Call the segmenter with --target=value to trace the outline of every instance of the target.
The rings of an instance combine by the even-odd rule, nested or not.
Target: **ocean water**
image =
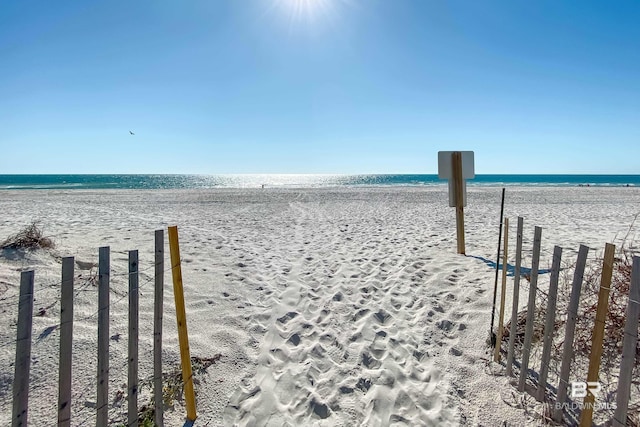
[[[0,175],[0,190],[61,189],[196,189],[213,188],[261,188],[264,184],[265,188],[300,188],[378,186],[423,186],[446,185],[446,180],[439,179],[437,175],[403,174],[336,175],[314,174],[257,174],[235,175],[182,175],[141,174],[137,175]],[[640,186],[640,175],[476,175],[475,179],[466,181],[468,186],[607,186],[622,187],[631,186],[636,187]]]

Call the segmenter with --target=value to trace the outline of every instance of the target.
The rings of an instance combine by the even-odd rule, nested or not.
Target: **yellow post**
[[[462,156],[461,152],[454,152],[452,155],[452,167],[455,193],[456,213],[457,245],[458,254],[465,254],[464,217],[463,185],[462,162]]]
[[[612,277],[615,252],[615,245],[611,244],[606,244],[603,265],[596,315],[588,373],[587,378],[587,382],[597,382],[599,377],[599,371],[603,349],[603,343],[605,328],[605,322],[608,309],[608,303]],[[583,402],[583,407],[580,420],[580,427],[588,427],[592,425],[592,419],[595,400],[593,393],[589,390]]]
[[[172,226],[168,228],[172,272],[177,323],[179,338],[182,372],[187,413],[187,419],[193,422],[196,418],[196,405],[191,363],[185,307],[180,257],[178,234],[177,226]]]
[[[503,334],[503,329],[505,305],[506,284],[507,278],[508,243],[508,234],[509,222],[508,218],[504,218],[504,244],[502,270],[502,279],[499,320],[498,327],[495,350],[494,351],[494,362],[499,362],[500,360],[501,343]]]

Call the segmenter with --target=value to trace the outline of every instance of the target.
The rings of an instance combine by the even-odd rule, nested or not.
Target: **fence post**
[[[599,371],[602,353],[606,317],[608,309],[608,301],[612,279],[613,267],[615,252],[615,245],[607,243],[605,249],[600,288],[598,296],[598,302],[594,327],[587,382],[597,382],[599,377]],[[589,391],[583,402],[583,408],[580,419],[580,427],[589,427],[592,423],[593,409],[595,398],[592,392]]]
[[[164,230],[155,230],[155,284],[154,307],[154,395],[155,417],[155,423],[157,427],[163,427],[163,392],[162,369],[162,332],[163,310],[164,263]]]
[[[138,423],[138,350],[139,320],[138,316],[139,310],[139,292],[138,285],[139,281],[138,273],[139,269],[138,254],[138,250],[129,251],[129,320],[128,349],[128,427],[137,427]]]
[[[496,343],[494,351],[494,362],[499,362],[500,360],[501,344],[503,332],[504,315],[505,307],[505,298],[506,288],[507,272],[508,250],[508,236],[509,222],[508,218],[504,218],[504,245],[503,252],[502,275],[500,310],[497,334]]]
[[[98,303],[99,308],[98,315],[98,352],[97,381],[97,401],[96,405],[97,409],[96,424],[97,427],[107,427],[108,423],[108,396],[109,374],[109,318],[110,290],[109,286],[110,276],[110,247],[99,247],[99,270]]]
[[[572,287],[569,304],[567,309],[568,316],[563,347],[561,370],[556,402],[557,403],[553,418],[557,422],[562,422],[562,408],[566,401],[568,383],[570,372],[570,366],[573,355],[573,346],[579,301],[588,252],[589,248],[584,245],[580,245],[579,251],[573,278]]]
[[[630,290],[629,295],[629,300],[626,312],[625,335],[623,343],[623,348],[616,402],[616,408],[613,423],[613,427],[622,427],[626,425],[627,414],[632,376],[631,375],[635,361],[635,355],[638,338],[637,332],[640,313],[640,257],[635,256],[633,259],[633,265]]]
[[[542,229],[536,226],[534,233],[534,242],[530,284],[525,335],[525,341],[523,347],[521,368],[519,378],[519,391],[524,393],[528,370],[528,366],[533,335],[534,327],[535,301],[537,289],[537,282],[541,242],[541,237]]]
[[[189,346],[184,297],[181,268],[178,233],[177,226],[172,226],[168,228],[170,248],[172,275],[173,279],[175,303],[181,358],[182,371],[184,386],[184,390],[188,420],[193,421],[196,419],[196,406]]]
[[[541,367],[538,384],[537,395],[537,400],[543,403],[547,385],[547,379],[549,367],[549,362],[551,354],[551,348],[554,331],[558,285],[562,254],[562,248],[556,245],[554,249],[552,266],[545,321]]]
[[[34,271],[26,271],[21,273],[21,277],[16,342],[16,351],[13,390],[13,402],[12,427],[27,426],[28,416],[29,379],[31,355],[31,343],[33,312]]]
[[[60,316],[60,338],[59,361],[59,382],[58,405],[58,427],[69,427],[71,415],[71,392],[72,370],[72,350],[73,328],[74,274],[74,257],[65,257],[62,261],[61,305]]]
[[[515,337],[517,329],[518,306],[519,302],[519,293],[521,273],[522,246],[523,234],[523,218],[518,216],[517,230],[516,253],[514,276],[514,280],[513,301],[508,350],[506,373],[508,377],[512,375],[514,357],[515,343]]]

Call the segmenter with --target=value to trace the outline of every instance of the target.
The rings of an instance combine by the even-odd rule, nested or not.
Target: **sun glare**
[[[272,0],[275,7],[281,11],[281,13],[287,16],[290,24],[303,23],[310,23],[329,18],[335,18],[337,3],[344,3],[346,0]]]

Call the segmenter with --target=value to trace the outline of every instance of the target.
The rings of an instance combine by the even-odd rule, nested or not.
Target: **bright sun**
[[[301,22],[301,21],[312,22],[329,16],[335,13],[336,2],[345,1],[343,0],[273,0],[274,5],[288,16],[290,23]]]

